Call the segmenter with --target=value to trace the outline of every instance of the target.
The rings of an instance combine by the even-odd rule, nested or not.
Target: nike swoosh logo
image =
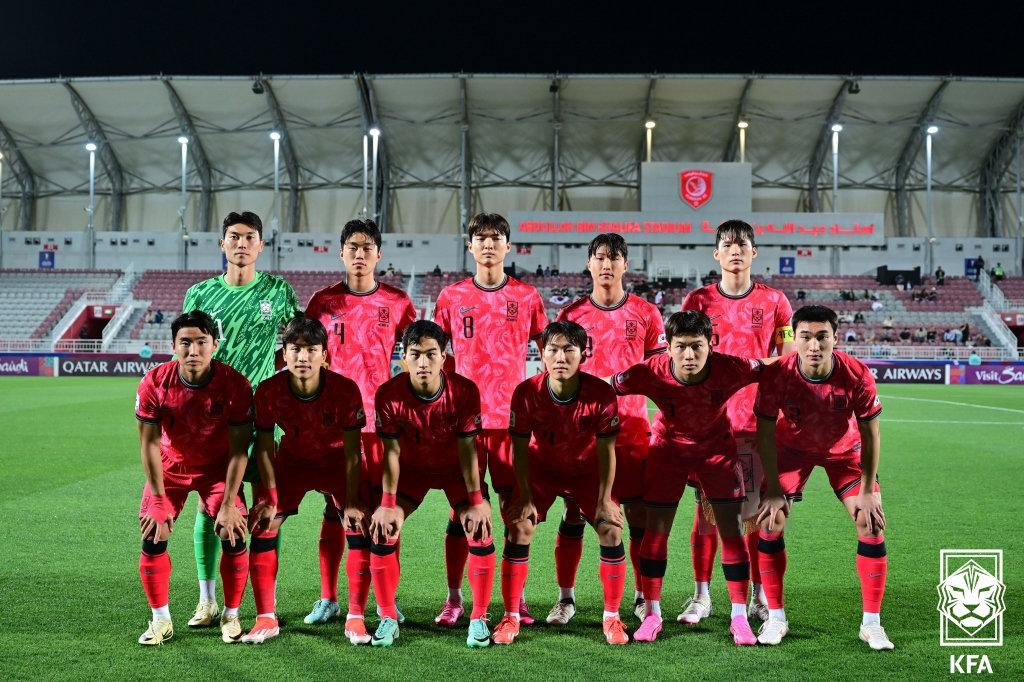
[[[215,316],[219,313],[225,309],[226,308],[222,308],[210,312],[209,314],[211,317]]]
[[[769,569],[765,570],[760,570],[761,575],[775,572],[774,569]]]
[[[873,574],[869,573],[869,578],[875,578],[880,577],[883,575],[881,574]]]
[[[334,320],[344,316],[345,314],[344,312],[336,315],[331,314],[331,319]]]
[[[471,311],[475,309],[475,305],[470,307],[460,308],[459,311],[460,314],[464,314]]]
[[[484,642],[489,640],[489,637],[475,637],[474,640],[480,642]]]

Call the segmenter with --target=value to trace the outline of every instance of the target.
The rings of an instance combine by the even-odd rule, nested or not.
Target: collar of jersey
[[[674,360],[669,357],[671,375],[680,385],[687,386],[693,386],[701,384],[709,378],[711,370],[711,359],[713,351],[709,353],[705,366],[708,370],[706,375],[701,380],[694,382],[689,382],[679,379],[677,375],[675,375],[674,368]]]
[[[828,380],[835,371],[838,360],[834,352],[832,354],[832,365],[828,374],[824,377],[820,379],[815,379],[808,376],[802,371],[802,363],[798,355],[797,359],[798,370],[802,378],[811,383],[819,384]]]
[[[264,273],[257,271],[252,281],[245,285],[237,286],[228,284],[225,279],[226,273],[223,274],[217,278],[222,286],[232,291],[243,291],[253,287],[261,280],[264,275]]]
[[[505,287],[509,280],[508,274],[504,274],[501,283],[493,287],[487,287],[482,285],[476,280],[475,275],[470,279],[476,287],[481,290],[487,292],[493,292]]]
[[[439,399],[446,385],[445,375],[443,371],[441,374],[441,381],[438,390],[433,396],[426,398],[419,395],[413,388],[411,380],[411,372],[409,378],[409,387],[413,396],[419,400],[426,403],[432,403]]]
[[[609,311],[617,309],[623,306],[626,302],[629,296],[629,293],[624,293],[622,299],[616,303],[610,306],[604,306],[596,302],[592,294],[588,296],[591,303],[595,308],[604,311]]]
[[[568,405],[577,399],[582,387],[582,379],[581,379],[576,391],[572,396],[564,400],[557,397],[550,386],[550,376],[545,373],[545,385],[549,395],[554,402],[559,405]]]
[[[370,290],[362,291],[357,291],[348,287],[347,283],[342,282],[342,286],[347,293],[357,296],[366,296],[370,295],[374,293],[378,290],[380,286],[379,282],[375,281],[373,286]]]
[[[723,297],[734,300],[744,298],[752,292],[754,288],[754,282],[751,280],[749,287],[743,293],[734,295],[724,292],[721,286],[721,280],[715,284],[715,286],[718,292]]]
[[[192,389],[199,389],[204,387],[210,383],[214,377],[215,365],[213,361],[211,361],[210,369],[211,369],[209,377],[206,381],[198,384],[191,383],[185,379],[181,371],[180,364],[177,369],[179,378],[186,387]]]
[[[326,372],[322,370],[320,374],[320,383],[315,393],[310,396],[302,396],[295,392],[294,388],[292,387],[289,379],[288,383],[290,391],[294,397],[303,402],[311,402],[316,400],[320,396],[324,389],[326,380]]]

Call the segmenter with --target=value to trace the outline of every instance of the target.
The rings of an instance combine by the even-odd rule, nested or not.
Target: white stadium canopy
[[[244,207],[268,216],[273,202],[273,146],[268,133],[281,131],[282,231],[331,231],[363,210],[363,137],[372,126],[380,127],[378,218],[390,232],[453,233],[477,210],[639,210],[638,165],[645,157],[645,121],[653,119],[652,161],[739,161],[739,121],[746,121],[745,160],[752,165],[754,211],[832,211],[832,124],[839,121],[839,210],[884,213],[888,236],[920,236],[925,229],[926,127],[939,126],[933,137],[934,234],[1015,237],[1018,229],[1018,157],[1024,111],[1024,79],[906,77],[492,74],[354,75],[332,76],[91,78],[0,82],[0,143],[5,230],[73,230],[85,227],[84,200],[89,184],[87,141],[96,141],[97,229],[168,231],[179,227],[181,135],[189,136],[186,222],[196,230],[216,229],[221,215]]]

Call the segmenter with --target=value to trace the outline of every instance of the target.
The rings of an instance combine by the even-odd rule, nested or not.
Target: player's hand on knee
[[[387,544],[391,538],[397,537],[400,526],[397,513],[394,508],[378,507],[371,518],[369,529],[370,530],[371,540],[377,544]]]
[[[884,530],[886,523],[884,512],[882,508],[880,494],[873,492],[859,494],[856,499],[852,516],[855,523],[867,530],[872,535],[877,535]]]
[[[368,511],[364,505],[359,503],[347,506],[344,510],[343,519],[344,528],[348,531],[366,534],[368,530],[367,524],[369,516]]]
[[[470,506],[463,515],[463,527],[467,535],[475,541],[481,541],[492,536],[492,525],[489,506],[486,502],[479,505]]]
[[[600,503],[595,514],[595,528],[607,524],[620,529],[624,528],[624,520],[619,506],[612,501],[607,503]]]
[[[221,507],[215,520],[215,530],[222,540],[229,540],[233,545],[240,540],[244,540],[246,532],[246,520],[234,505],[226,505]]]
[[[770,532],[775,531],[776,527],[782,528],[785,522],[785,517],[789,514],[790,507],[784,495],[775,495],[769,494],[764,496],[758,509],[757,519],[757,523]]]
[[[269,529],[274,520],[277,510],[275,505],[270,505],[260,502],[251,509],[247,520],[249,533],[265,531]]]

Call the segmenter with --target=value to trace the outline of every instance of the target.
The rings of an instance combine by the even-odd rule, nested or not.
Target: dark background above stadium
[[[665,3],[597,2],[415,3],[208,2],[146,3],[117,0],[105,3],[28,2],[8,3],[0,20],[0,79],[143,75],[219,75],[471,72],[475,73],[756,73],[930,75],[1024,77],[1017,32],[1019,10],[1015,4],[973,3],[953,12],[914,3],[726,3],[709,1]]]

